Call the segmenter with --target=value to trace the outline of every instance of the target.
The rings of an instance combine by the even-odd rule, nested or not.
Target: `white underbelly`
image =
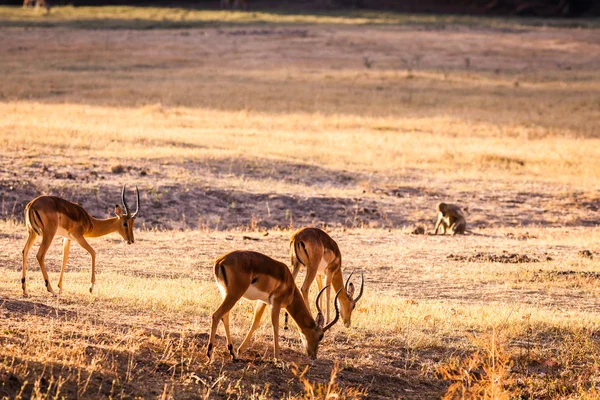
[[[325,274],[325,269],[327,268],[328,264],[324,257],[322,257],[320,262],[318,266],[318,274],[323,275]]]
[[[263,292],[259,290],[254,286],[252,285],[251,284],[244,294],[243,297],[248,300],[255,301],[260,301],[267,304],[270,304],[270,300],[269,298],[270,296],[268,292]]]
[[[73,239],[73,238],[69,233],[68,231],[61,227],[58,227],[57,231],[56,232],[56,236],[58,236],[69,239]]]

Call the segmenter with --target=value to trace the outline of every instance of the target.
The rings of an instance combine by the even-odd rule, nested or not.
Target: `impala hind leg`
[[[48,292],[52,293],[53,296],[56,296],[56,294],[53,290],[49,281],[49,277],[45,265],[45,256],[53,240],[54,234],[46,233],[42,238],[42,242],[38,250],[36,257],[40,266],[45,282],[46,287]]]
[[[23,294],[26,298],[28,294],[26,288],[26,270],[27,260],[28,254],[37,236],[35,232],[29,230],[28,237],[26,243],[22,252],[23,257],[22,274],[21,281],[22,285]]]
[[[92,261],[91,282],[90,293],[93,293],[94,286],[96,281],[95,274],[95,265],[96,253],[94,250],[85,239],[83,236],[77,236],[75,238],[79,245],[85,249],[91,256]]]
[[[245,350],[252,336],[258,327],[263,314],[266,308],[266,304],[258,301],[257,300],[254,312],[253,322],[251,327],[244,339],[242,343],[238,349],[238,355]]]
[[[228,293],[225,297],[222,304],[219,307],[212,315],[212,320],[211,331],[208,346],[207,352],[207,356],[210,362],[213,352],[214,340],[219,321],[223,320],[225,327],[228,343],[228,345],[231,344],[230,339],[228,319],[228,314],[233,307],[239,300],[243,296],[239,295],[232,295]],[[232,353],[232,346],[230,351]]]
[[[66,266],[68,260],[70,249],[71,240],[64,237],[63,242],[63,261],[62,265],[58,284],[59,290],[59,294],[62,294],[63,288],[63,277]]]

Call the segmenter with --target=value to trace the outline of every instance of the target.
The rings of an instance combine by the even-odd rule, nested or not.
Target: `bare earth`
[[[443,374],[479,348],[475,338],[494,331],[512,365],[493,376],[483,365],[473,373],[501,382],[489,398],[592,398],[600,388],[599,212],[600,208],[600,45],[598,29],[585,29],[417,24],[249,23],[216,27],[168,30],[0,27],[0,176],[0,398],[54,397],[112,398],[309,398],[338,390],[342,398],[441,398],[454,381]],[[272,333],[266,317],[242,363],[230,362],[221,335],[213,364],[206,364],[205,349],[210,316],[221,301],[212,274],[213,259],[233,249],[253,249],[287,262],[289,239],[294,229],[309,225],[324,227],[340,245],[345,273],[365,273],[366,293],[354,313],[352,329],[335,326],[322,344],[317,362],[308,363],[294,327],[281,338],[283,363],[272,363]],[[88,295],[89,255],[74,245],[66,276],[66,292],[57,299],[46,293],[33,248],[29,260],[29,299],[20,295],[21,252],[26,236],[22,213],[27,202],[41,194],[59,195],[82,204],[94,217],[110,216],[123,184],[140,187],[142,203],[135,244],[129,247],[117,235],[89,240],[98,252],[98,292]],[[457,237],[410,234],[417,225],[431,233],[440,201],[456,202],[466,209],[469,235]],[[250,323],[252,305],[243,301],[233,310],[233,335],[238,346]],[[62,248],[57,238],[47,257],[52,283],[57,283]],[[326,385],[336,367],[335,387]]]

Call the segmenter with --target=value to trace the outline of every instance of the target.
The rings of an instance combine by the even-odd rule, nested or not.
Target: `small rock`
[[[125,167],[119,164],[111,167],[111,173],[116,174],[120,174],[125,172]]]
[[[417,226],[411,233],[411,234],[418,235],[424,235],[425,233],[425,228],[422,226]]]

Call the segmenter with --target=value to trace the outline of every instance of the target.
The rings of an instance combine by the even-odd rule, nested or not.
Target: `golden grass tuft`
[[[476,350],[468,356],[462,358],[456,357],[446,362],[446,364],[438,367],[438,372],[444,380],[454,381],[442,398],[446,400],[461,398],[468,399],[508,400],[517,395],[517,391],[511,388],[515,383],[516,378],[512,371],[512,362],[505,338],[496,329],[492,329],[491,333],[485,333],[472,338]]]

